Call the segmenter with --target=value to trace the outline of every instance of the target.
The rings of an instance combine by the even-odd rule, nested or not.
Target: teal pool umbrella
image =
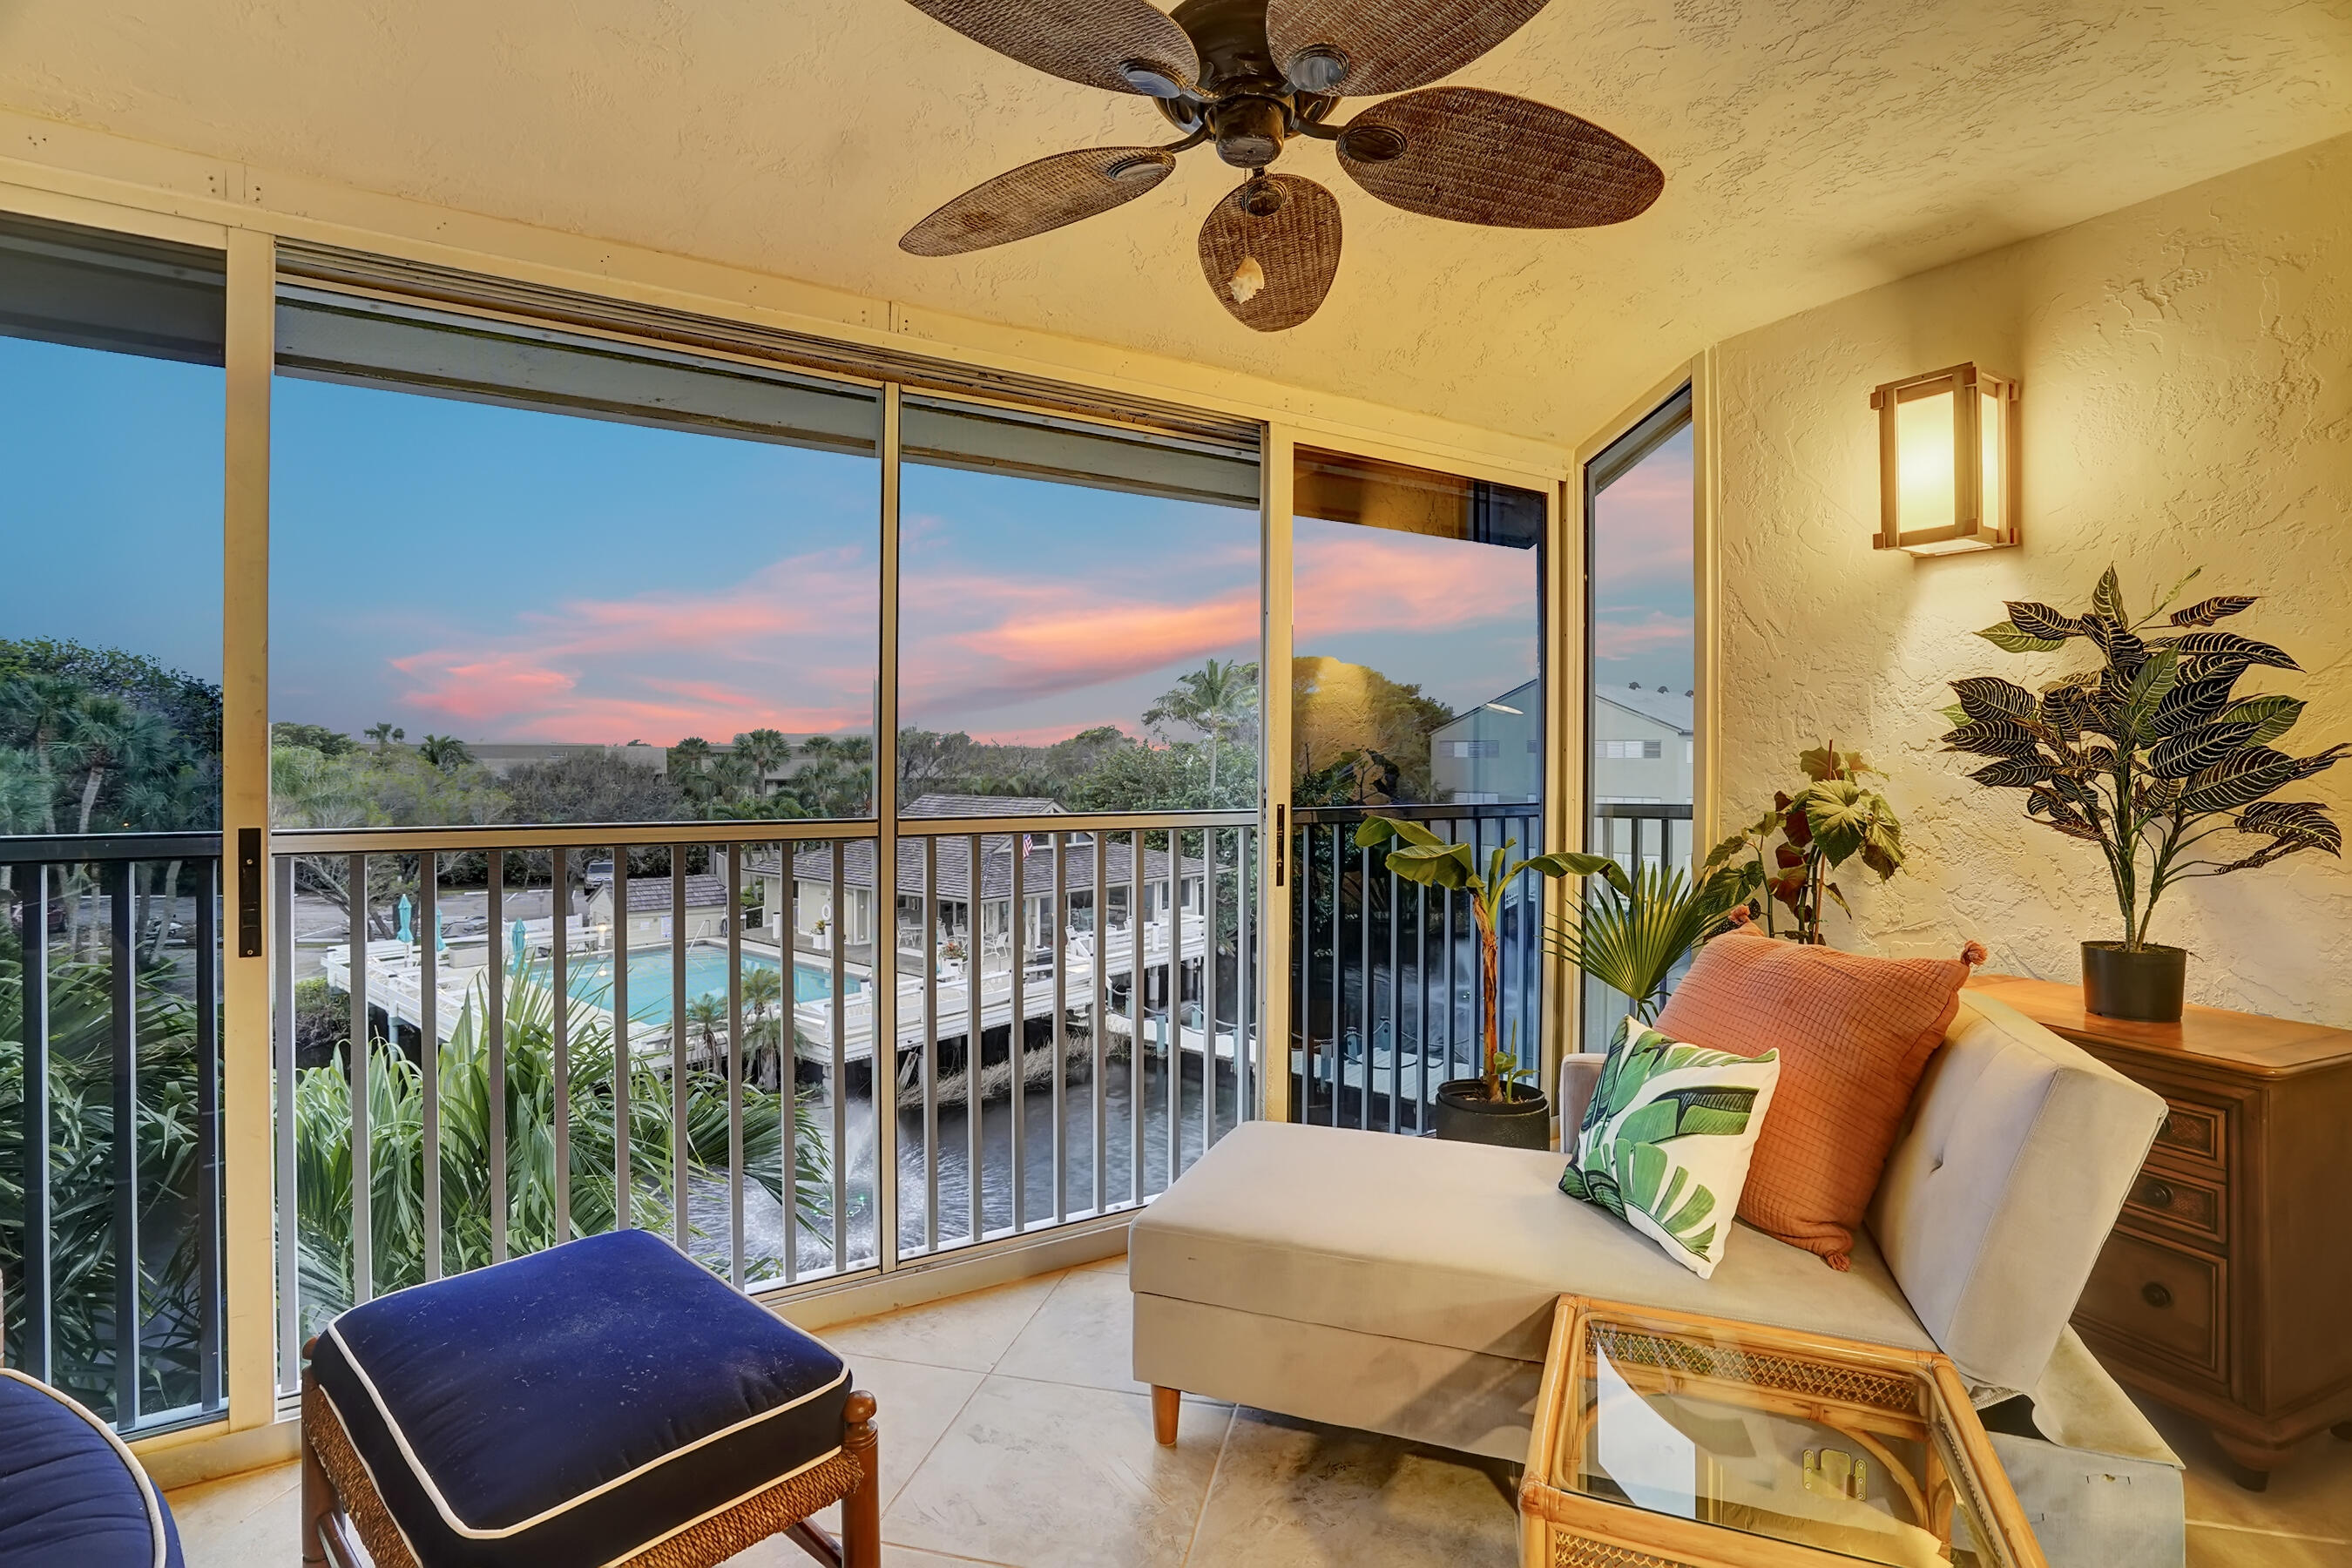
[[[510,934],[511,967],[519,972],[527,967],[527,942],[525,922],[519,918],[513,921]]]
[[[443,931],[443,921],[441,912],[436,909],[434,917],[434,928],[435,944],[436,952],[446,952],[447,947]]]
[[[404,893],[398,899],[396,904],[397,925],[396,939],[404,944],[414,942],[411,927],[412,904],[409,897]]]

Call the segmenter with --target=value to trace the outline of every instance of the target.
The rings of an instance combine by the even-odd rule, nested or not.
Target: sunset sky
[[[673,742],[690,732],[716,740],[761,725],[794,732],[857,731],[870,725],[877,633],[875,459],[284,377],[274,394],[272,714],[356,732],[377,721],[479,741]],[[1255,512],[953,469],[908,467],[902,502],[902,721],[999,740],[1049,741],[1099,722],[1138,731],[1142,709],[1203,658],[1254,658],[1258,620]],[[52,635],[128,647],[218,678],[219,371],[0,339],[0,405],[11,447],[5,531],[23,586],[0,615],[0,636]],[[1364,663],[1462,710],[1502,693],[1535,673],[1535,553],[1301,519],[1297,529],[1297,650]],[[1596,563],[1601,676],[1689,684],[1689,446],[1686,433],[1605,494]]]

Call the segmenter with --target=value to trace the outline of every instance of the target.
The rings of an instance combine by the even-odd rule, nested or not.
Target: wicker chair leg
[[[845,1451],[857,1459],[861,1472],[856,1487],[843,1501],[843,1568],[880,1568],[882,1555],[878,1462],[878,1436],[875,1421],[877,1404],[871,1394],[859,1390],[851,1394],[845,1407]]]
[[[306,1422],[300,1443],[301,1481],[300,1503],[302,1562],[306,1568],[321,1568],[329,1562],[322,1535],[337,1505],[333,1488],[314,1446]],[[307,1363],[301,1374],[307,1409],[313,1376]]]

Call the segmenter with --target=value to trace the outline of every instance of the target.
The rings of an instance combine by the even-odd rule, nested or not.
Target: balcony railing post
[[[571,1238],[571,1155],[570,1012],[568,930],[572,916],[569,879],[570,850],[561,846],[552,848],[551,957],[549,985],[551,1014],[552,1163],[552,1239],[559,1244]]]
[[[634,1057],[628,992],[629,899],[628,845],[616,841],[612,848],[610,976],[612,1076],[614,1157],[614,1228],[633,1228],[633,1179],[631,1082]]]
[[[439,857],[429,848],[419,855],[418,950],[423,1216],[423,1272],[427,1282],[441,1279],[445,1269],[441,1105],[441,1044],[439,1035]]]
[[[724,847],[727,967],[727,1087],[730,1251],[730,1282],[740,1291],[746,1281],[744,1196],[745,1163],[743,1111],[742,871],[740,845],[730,841]],[[780,952],[782,1027],[779,1043],[779,1075],[782,1099],[781,1170],[787,1247],[792,1242],[790,1220],[796,1191],[796,1122],[793,1068],[795,1058],[791,1041],[795,973],[788,942]]]
[[[110,906],[110,997],[113,1083],[112,1113],[113,1245],[116,1292],[114,1316],[115,1426],[134,1426],[139,1419],[144,1319],[142,1298],[143,1264],[140,1242],[140,1164],[138,1131],[139,1045],[137,1027],[136,932],[132,902],[131,861],[108,862],[100,881]]]
[[[22,1059],[23,1242],[18,1280],[24,1323],[22,1363],[32,1377],[53,1382],[52,1216],[50,1083],[49,922],[51,868],[43,862],[16,865],[22,921]]]
[[[356,852],[348,858],[347,991],[349,1003],[347,1066],[350,1086],[350,1145],[352,1299],[355,1305],[373,1299],[373,1157],[370,1096],[372,1080],[367,975],[367,854]]]
[[[509,1199],[506,1010],[507,1006],[506,932],[504,915],[504,851],[494,848],[488,856],[486,906],[487,965],[485,969],[488,1045],[486,1068],[488,1172],[491,1215],[491,1257],[494,1263],[506,1261],[509,1252]],[[397,1035],[388,1009],[388,1034]]]
[[[1109,953],[1108,857],[1107,834],[1091,834],[1093,858],[1090,957],[1090,1105],[1092,1211],[1099,1215],[1108,1208],[1107,1086],[1108,1051],[1106,1016]]]
[[[982,836],[975,833],[965,836],[968,862],[965,980],[966,1035],[965,1093],[967,1155],[968,1240],[976,1246],[984,1237],[983,1174],[984,1050],[984,949],[982,938],[984,908]]]
[[[688,917],[687,897],[686,845],[670,846],[669,931],[671,978],[669,1005],[670,1066],[668,1097],[670,1103],[670,1189],[674,1243],[682,1253],[689,1251],[690,1224],[688,1185],[689,1147],[687,1121],[689,1076],[685,1011]]]
[[[272,931],[272,1045],[276,1112],[274,1205],[277,1254],[277,1359],[275,1392],[285,1394],[299,1386],[300,1301],[297,1130],[296,985],[293,922],[296,857],[281,854],[273,866]]]

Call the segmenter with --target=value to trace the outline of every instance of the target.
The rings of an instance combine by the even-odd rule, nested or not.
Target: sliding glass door
[[[1628,868],[1660,867],[1688,873],[1693,869],[1694,783],[1696,770],[1696,499],[1691,395],[1685,387],[1602,451],[1585,469],[1587,535],[1586,849],[1615,858]],[[1583,1049],[1601,1049],[1627,1006],[1621,994],[1587,981],[1582,1013]]]
[[[1544,848],[1547,495],[1538,490],[1341,453],[1299,448],[1293,471],[1293,650],[1289,686],[1293,834],[1291,890],[1293,1115],[1302,1121],[1418,1132],[1439,1084],[1479,1071],[1480,963],[1467,899],[1400,881],[1353,835],[1370,812],[1413,820],[1442,838],[1522,858]],[[1515,883],[1502,910],[1499,1009],[1506,1049],[1532,1069],[1542,1054],[1541,881],[1530,877]]]

